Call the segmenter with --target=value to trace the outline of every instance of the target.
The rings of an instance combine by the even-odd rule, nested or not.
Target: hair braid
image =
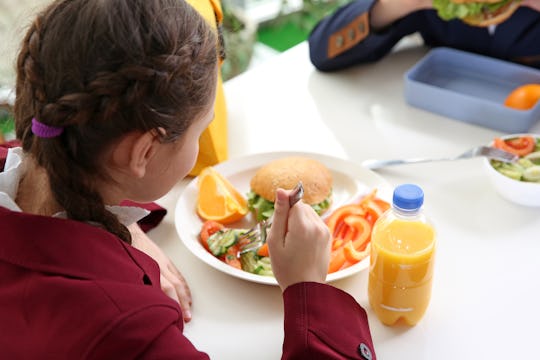
[[[217,62],[216,39],[211,29],[199,15],[186,2],[175,0],[60,0],[53,3],[39,15],[28,31],[22,45],[17,64],[17,79],[15,111],[17,136],[22,140],[24,150],[32,154],[39,165],[46,170],[54,198],[72,219],[97,223],[127,242],[132,241],[129,232],[105,206],[101,195],[96,187],[96,180],[110,180],[103,169],[100,155],[123,135],[133,131],[147,131],[159,128],[165,129],[167,141],[181,137],[203,108],[213,101],[211,90],[215,83],[215,69]],[[31,131],[31,120],[34,116],[47,125],[64,127],[64,132],[59,137],[48,139],[36,138]]]
[[[124,241],[131,244],[131,235],[127,228],[118,221],[117,217],[105,208],[101,195],[88,182],[82,181],[66,181],[64,165],[61,169],[53,169],[49,166],[46,168],[49,174],[49,180],[52,192],[57,202],[63,206],[67,213],[70,219],[82,221],[90,221],[99,224],[112,233],[115,234]],[[77,171],[75,175],[72,174],[68,179],[77,179],[76,175],[85,176],[82,172],[77,169],[69,169]],[[56,150],[60,150],[58,146],[51,146],[49,154]],[[57,151],[57,154],[60,160],[65,152]]]

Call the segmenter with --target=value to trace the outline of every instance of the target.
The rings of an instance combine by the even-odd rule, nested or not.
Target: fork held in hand
[[[505,162],[515,162],[520,158],[513,154],[500,149],[488,146],[479,146],[454,157],[440,158],[420,158],[402,159],[380,160],[367,160],[362,163],[362,165],[370,169],[376,169],[391,166],[416,163],[420,163],[438,161],[448,161],[466,159],[481,156]]]
[[[289,206],[291,207],[295,205],[298,201],[302,199],[304,194],[304,190],[303,185],[301,181],[300,180],[293,190],[289,195]]]
[[[272,223],[270,218],[269,220],[264,220],[258,223],[239,238],[238,241],[241,242],[245,239],[249,240],[241,249],[238,253],[238,257],[239,256],[244,253],[257,250],[266,240],[266,234],[267,230]],[[292,207],[302,198],[304,194],[304,190],[301,180],[295,187],[289,195],[289,206]]]

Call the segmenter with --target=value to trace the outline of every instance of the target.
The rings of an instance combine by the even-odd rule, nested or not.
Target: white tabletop
[[[540,208],[529,208],[515,205],[501,198],[490,185],[482,169],[480,158],[456,162],[420,164],[395,167],[377,171],[392,185],[408,182],[419,184],[425,190],[425,209],[438,230],[438,248],[431,304],[423,320],[414,328],[394,328],[381,325],[367,302],[367,271],[332,283],[353,295],[367,311],[377,354],[379,359],[483,359],[538,358],[536,325],[540,322],[540,260]],[[423,47],[404,47],[375,64],[327,74],[316,71],[309,61],[307,44],[304,43],[226,83],[225,87],[229,110],[230,158],[270,151],[304,151],[328,154],[358,163],[365,159],[456,155],[474,146],[488,142],[502,133],[440,116],[406,105],[403,95],[403,74],[429,50]],[[195,345],[215,359],[280,359],[283,336],[282,324],[283,310],[279,287],[258,284],[235,278],[215,270],[192,255],[178,237],[174,223],[174,208],[186,181],[182,181],[166,196],[158,201],[170,211],[164,222],[150,234],[181,270],[189,282],[193,295],[193,321],[186,325],[185,332]],[[536,124],[530,132],[540,133],[540,124]]]

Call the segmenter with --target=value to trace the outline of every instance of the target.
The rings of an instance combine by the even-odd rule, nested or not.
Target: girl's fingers
[[[191,292],[189,287],[187,283],[182,275],[172,263],[167,264],[167,270],[170,271],[170,277],[172,280],[171,282],[174,288],[176,296],[179,302],[183,313],[183,317],[185,322],[189,322],[192,318],[191,312],[192,300]]]
[[[274,243],[279,240],[277,239],[282,239],[283,241],[287,230],[288,214],[289,210],[288,196],[288,192],[282,189],[278,189],[276,192],[276,198],[274,206],[274,212],[270,234],[268,239],[269,247],[274,247],[279,245],[283,246],[283,243],[279,244]]]

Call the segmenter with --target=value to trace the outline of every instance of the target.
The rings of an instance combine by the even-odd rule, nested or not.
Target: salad
[[[377,197],[377,189],[373,191],[356,202],[344,205],[334,210],[325,220],[332,236],[330,260],[328,272],[332,273],[349,267],[365,259],[369,254],[370,250],[369,246],[372,228],[377,219],[390,207],[389,203]],[[255,250],[247,250],[250,240],[243,236],[248,230],[227,227],[221,223],[212,220],[208,220],[202,224],[199,236],[199,240],[206,250],[225,263],[236,268],[247,272],[264,276],[273,276],[267,242]]]
[[[512,153],[520,157],[518,161],[514,163],[506,163],[495,160],[489,160],[494,169],[505,176],[520,181],[540,183],[540,138],[535,138],[529,135],[524,135],[507,139],[495,138],[492,146]]]
[[[243,229],[227,228],[222,224],[212,220],[207,220],[202,226],[199,237],[201,242],[205,249],[222,261],[229,265],[241,270],[252,273],[265,276],[273,276],[268,250],[268,245],[265,243],[256,250],[246,252],[242,252],[244,246],[250,242],[246,239],[246,243],[242,243],[243,240],[242,235],[248,231],[248,229]]]

